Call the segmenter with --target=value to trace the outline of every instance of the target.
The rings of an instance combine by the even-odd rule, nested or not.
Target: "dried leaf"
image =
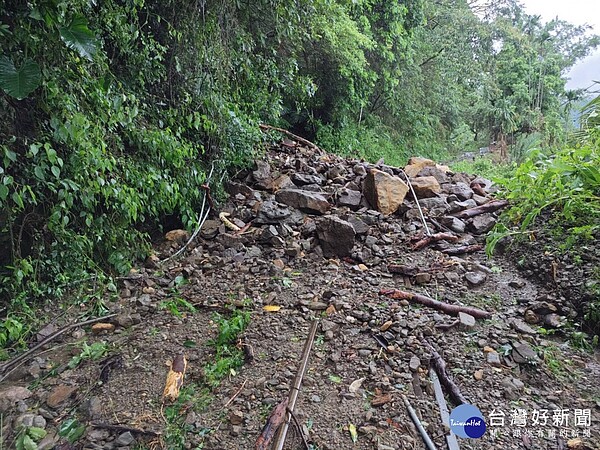
[[[267,312],[276,312],[280,310],[281,308],[281,306],[277,305],[267,305],[263,307],[263,310]]]
[[[353,443],[356,443],[358,439],[358,435],[356,427],[354,424],[349,424],[348,427],[351,437]]]
[[[357,393],[361,386],[363,382],[366,378],[363,377],[352,382],[349,386],[349,388],[348,388],[350,393]]]

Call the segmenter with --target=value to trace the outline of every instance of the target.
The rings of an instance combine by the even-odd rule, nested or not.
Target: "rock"
[[[487,275],[483,272],[475,271],[477,272],[469,272],[465,273],[465,278],[470,284],[474,286],[478,286],[482,284],[486,281],[487,277]]]
[[[435,165],[437,166],[426,166],[418,173],[417,177],[426,177],[431,176],[435,178],[438,182],[440,184],[449,182],[449,178],[447,174],[447,171],[442,168],[444,166]]]
[[[382,326],[381,324],[380,330],[381,332],[385,332],[386,331],[392,326],[393,322],[390,320],[388,321],[386,321]]]
[[[410,360],[409,365],[410,370],[414,372],[416,372],[420,366],[421,362],[419,358],[418,357],[413,355]]]
[[[455,195],[461,200],[466,200],[471,199],[473,195],[473,191],[468,184],[462,182],[458,182],[453,184],[452,183],[444,184],[443,187],[444,192]]]
[[[234,436],[238,436],[242,433],[243,429],[241,426],[237,425],[233,425],[231,429],[231,435]]]
[[[477,370],[476,370],[473,375],[474,379],[478,381],[482,380],[484,375],[484,371],[481,369]]]
[[[270,200],[264,202],[261,204],[256,219],[255,217],[254,223],[259,224],[276,224],[281,222],[288,218],[292,215],[292,211],[284,205],[274,201]]]
[[[134,438],[131,432],[127,431],[119,435],[115,442],[116,445],[122,447],[128,446],[133,443],[135,439]]]
[[[466,228],[466,223],[461,220],[455,217],[451,216],[446,216],[442,219],[442,223],[453,231],[457,233],[464,233]]]
[[[364,165],[360,164],[356,164],[352,169],[355,175],[362,177],[366,176],[367,172],[367,171]]]
[[[343,189],[341,193],[339,194],[338,199],[338,205],[342,206],[346,206],[353,210],[357,210],[360,206],[362,199],[362,195],[359,191],[353,190]]]
[[[370,226],[368,225],[362,220],[360,218],[353,215],[354,216],[350,216],[347,220],[353,227],[355,231],[356,235],[364,235],[368,233],[370,229]]]
[[[309,214],[324,214],[329,210],[331,206],[325,197],[318,193],[297,189],[283,189],[276,193],[275,198],[277,201],[286,205],[291,206]]]
[[[57,385],[52,391],[49,395],[46,401],[47,405],[52,408],[56,408],[57,407],[71,397],[77,390],[77,386],[61,385]]]
[[[6,412],[16,403],[24,400],[31,397],[32,393],[27,388],[19,386],[8,386],[0,389],[0,413]]]
[[[428,216],[435,217],[439,217],[443,216],[450,210],[450,206],[445,198],[441,197],[432,197],[430,198],[424,198],[419,200],[419,204],[425,211]]]
[[[428,176],[426,177],[420,177],[414,178],[410,180],[413,188],[418,199],[434,197],[442,191],[439,184],[435,177]]]
[[[100,323],[93,324],[91,328],[92,333],[96,335],[105,332],[107,333],[112,332],[115,330],[115,325],[111,323],[104,323],[100,322]]]
[[[242,411],[237,410],[233,410],[230,414],[229,419],[231,424],[234,425],[240,425],[243,423],[244,415]]]
[[[475,234],[484,234],[490,231],[494,227],[496,220],[494,216],[490,213],[486,213],[480,215],[473,218],[471,224],[470,222],[469,229]]]
[[[289,176],[284,174],[280,176],[272,182],[271,187],[271,189],[275,192],[282,189],[291,188],[295,188],[296,186]]]
[[[219,228],[221,224],[221,222],[217,220],[206,220],[202,226],[200,233],[201,237],[208,240],[215,238],[219,232]]]
[[[490,351],[492,352],[487,353],[487,363],[494,367],[501,367],[502,365],[499,354],[494,351]]]
[[[475,326],[476,322],[475,318],[472,316],[468,314],[463,312],[459,312],[458,319],[459,317],[461,327],[468,330],[471,329]]]
[[[313,184],[319,185],[319,186],[323,184],[323,180],[320,176],[316,175],[312,175],[300,173],[293,173],[291,177],[292,182],[297,186],[301,186]]]
[[[556,328],[560,328],[563,324],[562,318],[557,314],[555,313],[551,313],[553,314],[549,314],[544,317],[544,324],[551,327]]]
[[[415,283],[418,284],[425,284],[430,282],[431,280],[431,274],[426,272],[422,272],[424,273],[420,273],[416,274],[415,279]]]
[[[325,257],[340,257],[349,256],[354,245],[355,233],[353,226],[348,222],[341,219],[336,216],[329,215],[320,220],[317,226],[317,234]]]
[[[553,304],[549,303],[545,301],[541,301],[533,304],[528,308],[532,310],[532,311],[541,316],[544,316],[548,314],[555,313],[558,311],[557,307]]]
[[[527,344],[523,343],[513,343],[512,346],[513,348],[512,357],[514,361],[520,364],[533,364],[538,363],[539,359],[536,352]]]
[[[402,203],[409,190],[409,188],[403,180],[398,177],[393,176],[376,169],[371,169],[364,180],[363,192],[369,204],[385,215],[393,214]]]
[[[529,309],[527,309],[524,314],[524,318],[527,323],[530,324],[535,324],[540,323],[541,319],[536,313]]]
[[[514,318],[509,320],[509,322],[512,328],[516,331],[523,334],[534,334],[537,332],[523,321],[524,320]]]
[[[185,230],[180,229],[176,229],[170,231],[165,234],[165,238],[167,241],[178,242],[184,242],[189,239],[189,233]]]
[[[252,173],[252,177],[256,185],[259,189],[268,190],[272,188],[272,176],[270,170],[270,166],[268,162],[261,160],[257,160],[255,163],[257,167]]]
[[[411,157],[408,162],[407,166],[405,166],[404,171],[411,179],[415,177],[426,167],[430,166],[435,167],[436,163],[432,160],[420,157]]]
[[[479,206],[488,203],[490,200],[486,197],[475,194],[473,194],[472,198],[476,203]]]

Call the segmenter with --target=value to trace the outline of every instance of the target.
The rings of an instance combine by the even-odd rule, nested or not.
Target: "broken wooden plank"
[[[467,306],[447,304],[423,295],[408,292],[395,289],[381,289],[379,293],[393,299],[412,301],[444,312],[450,315],[457,316],[461,312],[466,313],[476,318],[483,319],[491,318],[492,313],[476,308]]]

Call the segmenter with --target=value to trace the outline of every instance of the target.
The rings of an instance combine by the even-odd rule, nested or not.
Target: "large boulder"
[[[377,169],[371,169],[368,173],[364,181],[363,192],[368,202],[379,211],[386,215],[394,213],[402,203],[409,189],[406,183],[398,177],[386,173]]]
[[[404,169],[405,173],[411,178],[415,177],[426,167],[430,166],[435,167],[436,163],[432,160],[420,157],[413,157],[409,159],[408,164]]]
[[[411,179],[410,181],[418,199],[425,198],[436,197],[441,191],[440,185],[435,177],[431,176],[424,176]]]
[[[279,202],[298,209],[306,213],[313,214],[325,214],[330,209],[331,205],[324,196],[319,193],[298,189],[282,189],[275,194],[275,199]]]
[[[352,225],[348,222],[343,220],[336,216],[329,215],[322,218],[317,225],[317,235],[325,257],[344,257],[350,255],[353,247],[356,233]]]

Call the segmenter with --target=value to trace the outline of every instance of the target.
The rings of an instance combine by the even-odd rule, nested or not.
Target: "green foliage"
[[[40,69],[37,63],[30,59],[26,59],[18,70],[11,60],[5,56],[0,56],[0,86],[6,93],[19,100],[25,98],[32,92],[39,87],[41,79],[41,74]]]
[[[190,302],[180,296],[176,296],[168,300],[161,301],[159,305],[159,309],[165,309],[169,311],[173,315],[177,317],[183,317],[182,309],[187,309],[189,312],[194,313],[196,312],[196,308]]]
[[[80,439],[86,431],[86,426],[80,423],[75,419],[71,418],[64,421],[60,426],[58,431],[58,435],[65,438],[68,442],[73,443]]]
[[[243,364],[244,358],[244,352],[237,344],[238,337],[245,331],[250,322],[250,313],[247,311],[235,310],[229,319],[217,314],[214,319],[218,327],[218,337],[210,342],[215,349],[215,361],[205,367],[204,371],[206,382],[210,387],[216,387],[224,377],[235,374],[235,370]]]
[[[88,345],[85,341],[82,346],[82,350],[80,354],[72,357],[67,366],[72,369],[78,366],[82,361],[89,360],[97,360],[105,356],[108,351],[108,347],[106,343],[102,341],[96,342],[90,345]]]

